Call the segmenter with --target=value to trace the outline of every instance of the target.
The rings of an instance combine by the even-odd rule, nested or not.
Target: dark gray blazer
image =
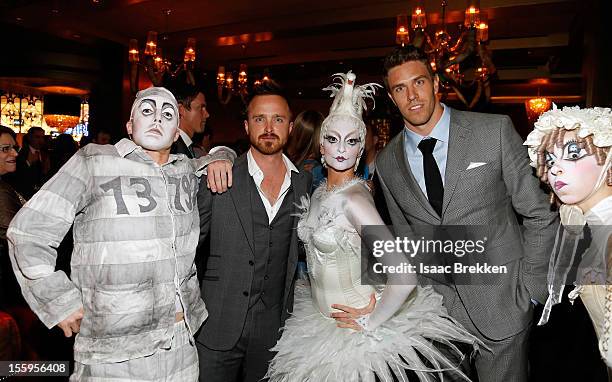
[[[184,141],[183,140],[181,136],[179,136],[179,138],[175,141],[171,147],[171,153],[174,154],[184,154],[189,158],[194,158],[188,147]]]
[[[198,195],[201,233],[200,242],[210,233],[210,253],[202,283],[202,293],[209,315],[198,337],[198,341],[213,350],[228,350],[234,347],[240,337],[245,322],[249,300],[242,292],[250,291],[253,279],[253,267],[248,263],[254,259],[253,226],[251,211],[249,182],[252,181],[248,171],[247,157],[245,153],[235,160],[233,168],[233,185],[226,193],[213,195],[206,187],[205,178],[202,183]],[[293,305],[293,291],[298,255],[299,242],[296,232],[297,219],[295,215],[298,211],[296,205],[302,196],[308,195],[311,183],[311,176],[305,171],[291,172],[291,184],[293,188],[293,212],[292,225],[286,228],[292,232],[287,265],[287,275],[285,283],[281,322],[281,327]]]
[[[496,340],[509,337],[525,329],[533,317],[531,299],[544,302],[547,296],[546,279],[549,258],[558,223],[557,214],[551,211],[547,196],[540,188],[539,181],[532,173],[526,148],[508,116],[467,112],[450,109],[451,118],[442,217],[438,216],[415,180],[405,156],[403,132],[397,135],[378,156],[376,166],[396,233],[414,235],[414,227],[432,225],[486,225],[495,231],[489,240],[487,248],[489,263],[508,266],[507,275],[474,275],[471,283],[481,285],[434,285],[435,290],[447,297],[456,292],[465,307],[471,320],[483,336]],[[517,213],[523,217],[524,229],[519,226]],[[470,163],[487,163],[468,170]]]

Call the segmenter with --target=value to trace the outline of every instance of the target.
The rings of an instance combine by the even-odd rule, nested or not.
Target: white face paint
[[[337,171],[345,171],[354,168],[360,155],[361,150],[363,143],[360,138],[359,129],[351,118],[343,118],[335,121],[327,128],[321,144],[321,153],[324,157],[327,166]]]
[[[138,103],[134,108],[131,120],[127,125],[128,134],[132,134],[132,138],[134,142],[145,149],[153,151],[158,151],[170,148],[172,144],[178,137],[178,123],[179,125],[178,111],[169,98],[162,95],[152,94],[136,101]]]
[[[546,152],[547,177],[548,181],[555,193],[564,204],[576,204],[584,202],[596,186],[598,177],[602,170],[603,166],[598,164],[595,155],[589,155],[586,151],[576,140],[576,132],[570,131],[564,135],[564,142],[562,147],[555,147],[553,152]]]

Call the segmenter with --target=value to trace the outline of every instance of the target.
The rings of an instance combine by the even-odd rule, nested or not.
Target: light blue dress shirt
[[[442,104],[444,110],[440,119],[428,136],[423,136],[412,131],[405,127],[404,130],[404,147],[406,157],[412,172],[423,194],[427,197],[427,194],[424,175],[423,160],[423,153],[418,149],[418,145],[423,139],[430,138],[434,138],[438,141],[434,149],[433,154],[439,169],[442,178],[443,186],[445,183],[445,174],[447,159],[449,135],[450,123],[450,110],[446,105]]]

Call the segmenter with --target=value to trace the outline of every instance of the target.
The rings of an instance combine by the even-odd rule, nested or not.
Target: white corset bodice
[[[336,310],[331,308],[331,304],[340,304],[356,307],[364,307],[368,304],[371,293],[376,291],[374,287],[369,285],[361,285],[361,239],[355,228],[351,226],[343,212],[342,204],[345,199],[343,191],[351,187],[366,187],[361,182],[356,180],[342,186],[338,189],[327,191],[325,183],[313,193],[310,203],[304,201],[304,211],[298,224],[298,235],[305,245],[312,296],[315,304],[323,315],[327,316]]]

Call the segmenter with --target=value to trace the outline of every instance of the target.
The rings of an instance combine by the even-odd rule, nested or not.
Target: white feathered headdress
[[[356,86],[355,83],[356,75],[350,71],[347,73],[337,73],[333,75],[334,82],[327,87],[322,89],[331,92],[330,97],[334,98],[329,114],[324,120],[321,127],[320,136],[320,142],[322,142],[327,132],[328,127],[333,124],[341,121],[346,122],[347,120],[355,124],[355,128],[359,130],[360,142],[360,152],[359,156],[360,158],[364,150],[366,131],[366,127],[362,117],[363,111],[367,109],[365,99],[370,97],[374,102],[374,96],[377,87],[383,87],[376,83],[369,83],[364,85]]]

